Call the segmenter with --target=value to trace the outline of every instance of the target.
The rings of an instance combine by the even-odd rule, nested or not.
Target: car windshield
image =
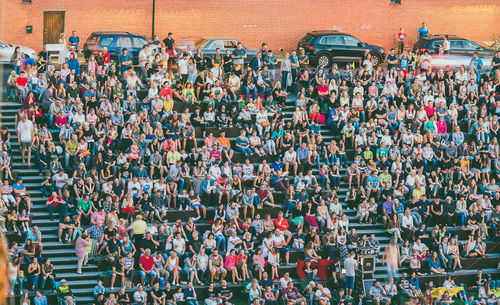
[[[0,47],[3,48],[7,47],[8,45],[2,41],[0,41]]]

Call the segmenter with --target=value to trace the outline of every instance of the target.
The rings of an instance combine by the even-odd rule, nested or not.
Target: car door
[[[132,42],[132,48],[128,50],[134,64],[138,64],[138,61],[139,53],[141,50],[143,46],[147,44],[147,40],[142,37],[133,37],[131,38]]]
[[[463,43],[463,47],[465,55],[472,56],[474,52],[478,52],[479,56],[479,57],[483,57],[485,54],[485,48],[474,42],[466,39],[462,40]]]
[[[450,53],[452,54],[465,55],[464,52],[463,43],[461,39],[451,39],[450,42]]]
[[[432,41],[431,46],[429,49],[430,54],[439,54],[439,51],[444,41],[443,39],[436,39]]]
[[[340,35],[327,35],[325,36],[324,36],[320,39],[319,44],[321,49],[327,51],[331,56],[333,61],[344,61],[344,59],[347,53],[345,48],[344,41],[343,37]]]
[[[343,36],[344,40],[344,44],[346,49],[346,58],[350,61],[356,61],[362,58],[363,58],[364,52],[364,45],[360,40],[353,36],[349,35],[345,35]]]

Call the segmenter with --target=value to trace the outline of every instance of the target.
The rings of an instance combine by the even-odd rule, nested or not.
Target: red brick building
[[[258,47],[264,40],[274,50],[295,48],[298,40],[308,31],[322,29],[335,29],[352,33],[362,40],[388,48],[395,45],[394,36],[402,25],[408,34],[408,42],[412,45],[416,38],[416,31],[422,21],[426,22],[432,33],[447,33],[460,35],[482,43],[493,40],[494,35],[500,35],[500,0],[467,1],[463,0],[400,0],[401,4],[394,4],[389,0],[180,0],[156,0],[156,14],[155,31],[162,39],[169,31],[174,32],[177,40],[189,37],[195,39],[204,36],[230,36],[240,40],[250,47]],[[81,40],[85,41],[92,31],[103,30],[122,30],[151,36],[153,0],[120,1],[116,0],[0,0],[0,39],[13,43],[30,46],[39,51],[45,40],[50,42],[61,30],[69,35],[73,29],[77,30]],[[26,30],[27,25],[32,26],[32,33],[27,35]]]

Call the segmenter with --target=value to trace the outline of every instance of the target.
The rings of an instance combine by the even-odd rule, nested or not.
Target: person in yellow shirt
[[[131,225],[128,230],[132,231],[134,238],[136,242],[142,240],[146,232],[147,226],[147,224],[143,219],[142,215],[137,215],[135,220]]]
[[[174,103],[173,99],[169,96],[167,96],[163,104],[164,114],[167,114],[165,115],[170,116],[172,114],[172,110],[174,105]]]
[[[167,161],[169,165],[173,165],[174,164],[179,160],[180,160],[181,156],[179,152],[172,149],[168,151],[167,156]]]
[[[420,199],[424,193],[424,189],[421,188],[420,184],[417,183],[415,188],[412,193],[413,197],[417,199],[417,200],[421,200]]]

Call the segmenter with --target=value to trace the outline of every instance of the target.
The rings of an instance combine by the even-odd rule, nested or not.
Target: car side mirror
[[[357,46],[358,44],[358,47],[362,47],[365,45],[361,42],[358,42]]]

